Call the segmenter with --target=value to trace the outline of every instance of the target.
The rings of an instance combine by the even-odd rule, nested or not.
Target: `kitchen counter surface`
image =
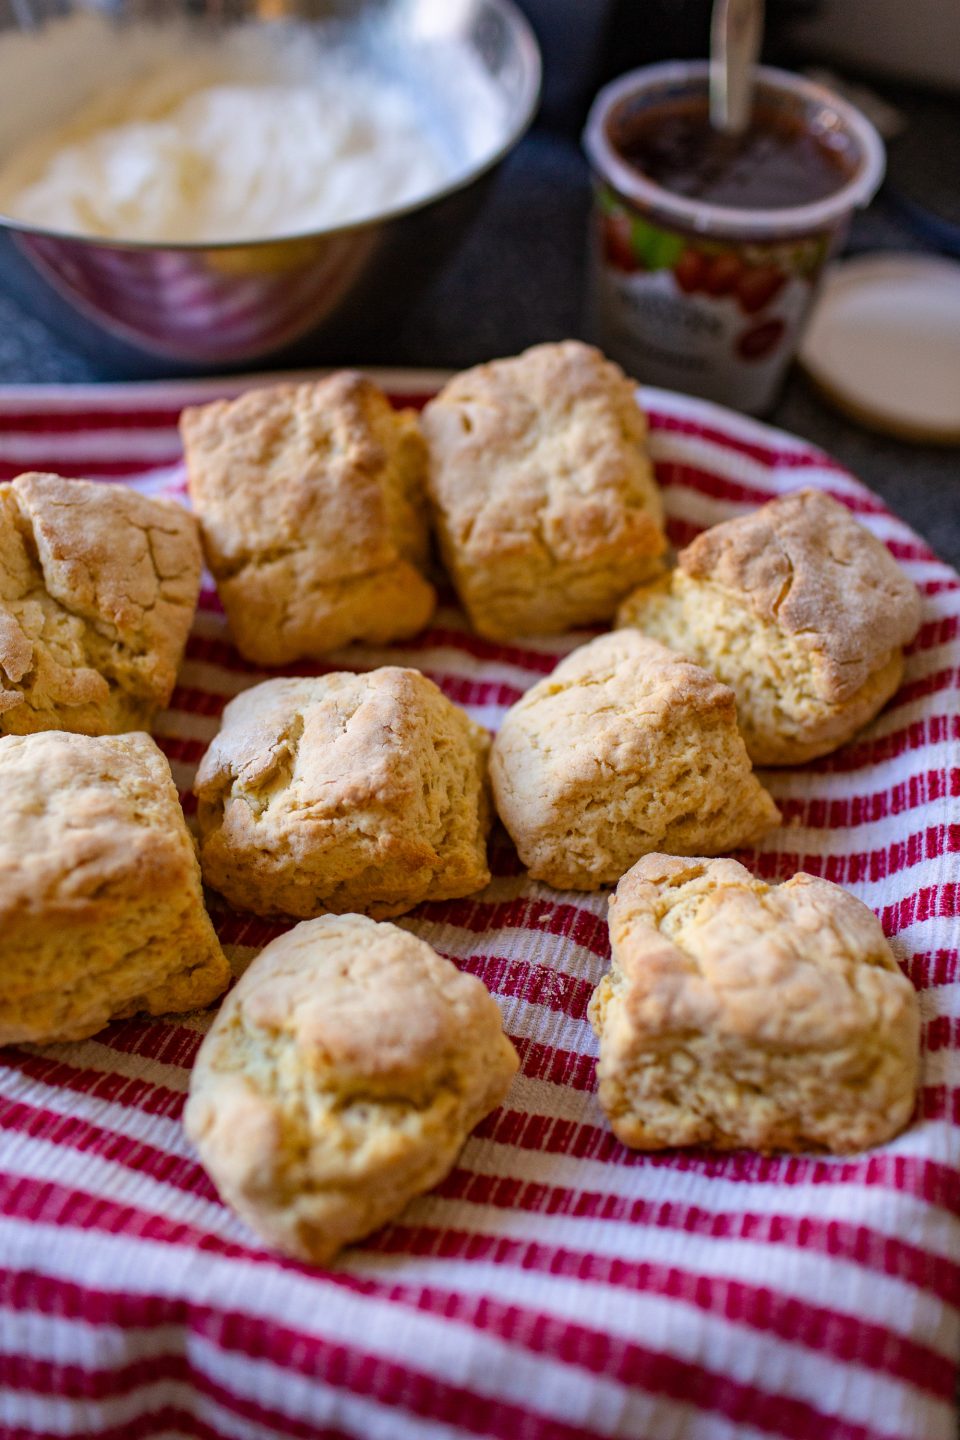
[[[344,355],[344,363],[460,368],[495,355],[514,353],[529,344],[583,333],[582,298],[589,189],[587,169],[575,140],[536,131],[522,143],[497,175],[480,218],[446,269],[416,303],[402,327],[385,332],[365,353]],[[794,372],[768,421],[822,446],[876,491],[926,539],[944,560],[960,567],[960,451],[904,444],[860,429],[826,406],[799,373]],[[95,366],[22,311],[6,294],[0,294],[0,383],[91,381],[99,378]],[[922,248],[883,199],[855,220],[849,250]]]

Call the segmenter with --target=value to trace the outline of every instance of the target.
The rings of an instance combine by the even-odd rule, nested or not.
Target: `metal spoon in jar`
[[[730,135],[741,134],[747,127],[751,116],[755,68],[762,43],[764,13],[763,0],[714,0],[711,26],[710,91],[710,121],[714,129]]]

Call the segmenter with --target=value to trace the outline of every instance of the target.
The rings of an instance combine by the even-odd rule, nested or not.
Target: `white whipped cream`
[[[454,167],[423,124],[409,95],[394,81],[320,68],[310,84],[184,80],[184,66],[168,64],[145,78],[97,96],[62,126],[16,150],[0,170],[0,209],[13,217],[50,229],[119,239],[164,242],[217,242],[290,235],[356,221],[425,196],[447,179]]]

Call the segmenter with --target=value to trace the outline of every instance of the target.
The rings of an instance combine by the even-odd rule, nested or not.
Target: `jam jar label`
[[[757,412],[772,404],[786,365],[792,356],[833,236],[822,234],[783,243],[740,242],[696,236],[662,228],[637,211],[606,186],[599,187],[593,221],[590,300],[592,325],[600,345],[638,379],[668,388],[690,391],[743,410]]]

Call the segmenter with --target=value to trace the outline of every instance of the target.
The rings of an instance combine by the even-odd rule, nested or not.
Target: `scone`
[[[303,922],[267,946],[230,993],[200,1050],[191,1077],[184,1125],[222,1197],[266,1242],[302,1260],[326,1264],[341,1247],[376,1230],[447,1175],[470,1131],[503,1100],[518,1065],[516,1051],[503,1033],[497,1005],[483,985],[404,930],[352,914]]]
[[[227,987],[230,971],[204,907],[199,868],[166,758],[146,733],[100,737],[50,732],[0,738],[0,790],[4,798],[4,821],[0,841],[0,1043],[78,1040],[96,1033],[111,1020],[143,1011],[153,1015],[192,1010],[208,1005]]]
[[[848,509],[820,491],[809,489],[785,495],[754,512],[708,529],[680,554],[673,573],[634,592],[619,609],[618,624],[633,626],[706,666],[736,693],[740,726],[753,762],[760,765],[796,765],[835,750],[871,720],[897,690],[903,674],[903,647],[913,639],[921,620],[918,591],[881,542],[856,522]]]
[[[360,911],[380,918],[405,912],[421,902],[473,894],[489,881],[485,847],[490,818],[486,772],[489,743],[486,733],[417,670],[386,667],[363,674],[335,673],[319,678],[276,679],[243,692],[225,708],[222,728],[202,760],[196,779],[201,862],[205,881],[242,910],[307,918],[328,911]]]
[[[321,381],[253,390],[235,400],[184,410],[181,421],[191,499],[201,522],[204,548],[238,650],[249,660],[269,666],[321,655],[357,640],[380,644],[411,636],[425,626],[435,608],[435,591],[421,572],[427,560],[429,539],[424,484],[427,452],[413,411],[395,412],[377,386],[357,372],[340,372]]]
[[[509,710],[492,749],[491,772],[496,808],[532,876],[561,889],[593,890],[616,882],[640,856],[660,848],[683,854],[718,853],[757,841],[780,821],[774,801],[754,776],[737,726],[733,693],[698,666],[630,629],[602,636],[574,651]]]
[[[874,913],[838,885],[800,872],[778,886],[769,886],[732,859],[688,859],[652,853],[625,874],[610,901],[611,967],[591,999],[590,1018],[600,1039],[599,1098],[615,1133],[625,1144],[642,1149],[694,1145],[767,1151],[821,1148],[841,1153],[879,1145],[901,1131],[912,1115],[919,1075],[919,1013],[916,993],[899,969]]]
[[[476,631],[493,638],[556,633],[613,617],[618,601],[637,583],[658,572],[665,544],[661,501],[646,450],[646,420],[637,403],[635,384],[598,351],[577,341],[536,346],[518,357],[481,365],[456,376],[424,410],[423,424],[430,451],[430,491],[444,560]]]
[[[201,552],[195,519],[177,504],[144,496],[124,486],[63,479],[57,475],[29,473],[0,486],[0,734],[24,734],[51,729],[98,735],[149,728],[155,713],[169,702],[196,607],[201,577]]]

